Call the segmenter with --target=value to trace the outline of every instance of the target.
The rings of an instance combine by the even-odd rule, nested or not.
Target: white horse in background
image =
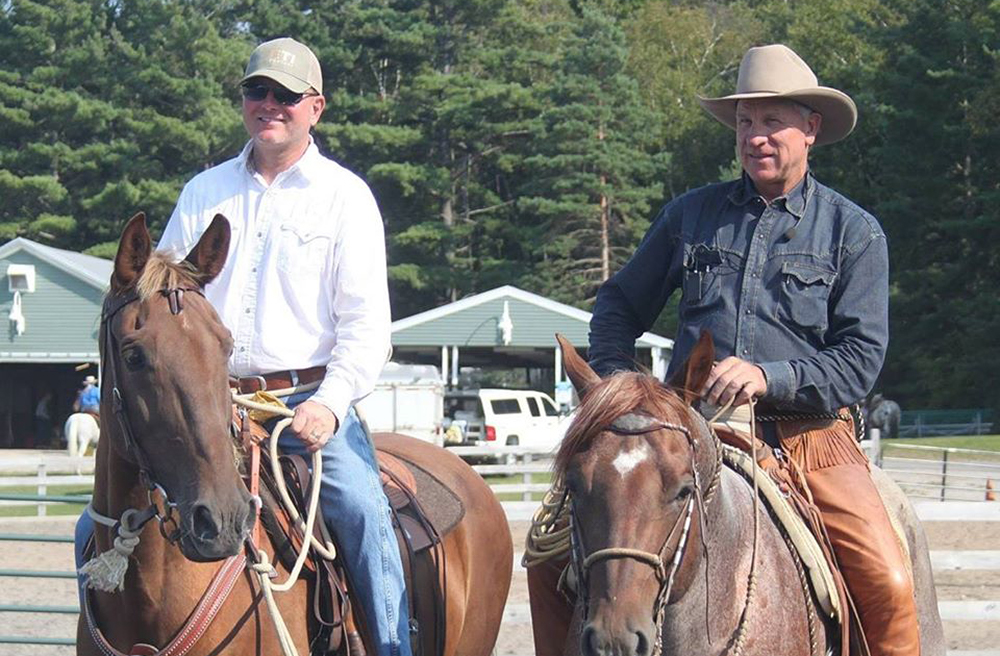
[[[87,413],[78,412],[70,415],[64,425],[64,435],[67,442],[68,453],[70,457],[84,456],[89,445],[97,443],[99,435],[99,425],[93,416]]]

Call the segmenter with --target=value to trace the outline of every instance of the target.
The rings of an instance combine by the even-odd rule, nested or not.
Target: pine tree
[[[1000,7],[971,0],[955,0],[944,4],[924,0],[899,4],[905,21],[884,35],[889,56],[877,80],[885,121],[885,142],[878,152],[880,171],[877,187],[881,190],[877,211],[888,234],[893,275],[892,340],[883,382],[904,405],[959,408],[988,407],[1000,411],[1000,389],[985,382],[996,378],[994,363],[1000,356],[1000,309],[995,288],[1000,276],[1000,262],[995,245],[1000,236],[1000,165],[996,154],[1000,136],[995,117],[1000,105],[1000,67],[996,47],[1000,40]]]
[[[531,224],[536,262],[532,278],[544,293],[563,301],[588,306],[598,286],[626,261],[650,223],[651,202],[661,196],[661,185],[655,180],[662,157],[651,154],[654,117],[641,103],[636,82],[625,71],[628,53],[622,32],[609,17],[592,7],[586,7],[561,38],[557,74],[545,90],[546,107],[533,127],[532,154],[524,160],[526,182],[516,203],[523,221]]]
[[[0,236],[8,238],[22,234],[65,247],[79,248],[105,242],[97,251],[107,254],[124,220],[139,210],[147,211],[155,228],[166,222],[182,183],[203,167],[231,156],[242,140],[240,116],[235,106],[240,69],[250,47],[239,39],[223,40],[211,18],[216,2],[103,2],[99,0],[54,0],[47,2],[12,0],[0,14],[0,111],[5,118],[0,136],[0,195],[18,200],[0,206]]]

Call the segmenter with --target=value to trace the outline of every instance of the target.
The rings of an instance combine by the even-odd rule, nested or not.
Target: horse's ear
[[[215,278],[224,266],[228,253],[231,234],[230,226],[227,219],[221,214],[216,214],[213,220],[185,259],[203,276],[203,284],[206,284]]]
[[[564,337],[560,334],[556,334],[556,339],[560,346],[566,371],[578,395],[582,399],[590,388],[602,380],[580,356],[574,346]]]
[[[114,270],[111,282],[111,288],[114,293],[132,285],[141,274],[152,252],[152,242],[145,221],[145,214],[141,212],[131,218],[123,230],[115,260]]]
[[[676,390],[689,405],[693,404],[700,396],[703,387],[709,376],[714,365],[714,344],[710,333],[704,330],[684,365],[670,378],[669,385]]]

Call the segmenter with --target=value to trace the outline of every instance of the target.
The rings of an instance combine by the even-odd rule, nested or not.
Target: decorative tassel
[[[79,569],[79,573],[86,577],[85,586],[90,588],[112,593],[123,590],[125,577],[131,555],[139,542],[138,532],[132,532],[126,529],[123,521],[118,530],[118,535],[115,539],[113,548],[93,558]]]

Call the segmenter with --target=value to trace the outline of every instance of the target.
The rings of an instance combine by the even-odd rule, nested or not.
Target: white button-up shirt
[[[238,157],[199,174],[186,185],[157,247],[184,258],[216,215],[221,213],[230,223],[232,234],[226,266],[204,292],[235,340],[229,368],[233,375],[245,376],[326,365],[326,375],[312,399],[324,404],[342,421],[350,404],[371,392],[388,356],[390,345],[390,319],[383,224],[376,202],[364,180],[320,154],[313,142],[299,161],[268,184],[247,162],[252,148],[249,142]]]

